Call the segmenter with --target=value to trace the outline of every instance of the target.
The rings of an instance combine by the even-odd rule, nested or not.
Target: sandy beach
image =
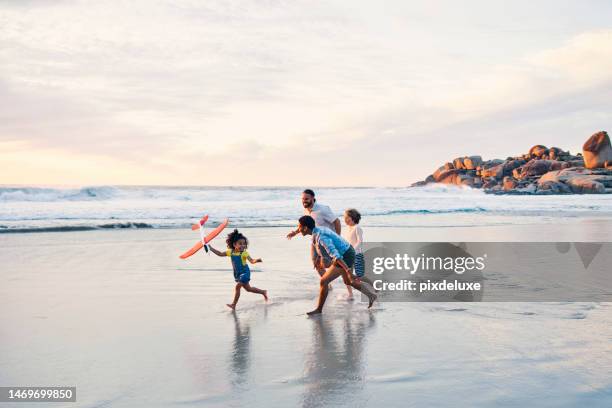
[[[336,284],[323,316],[312,319],[303,314],[314,306],[318,281],[310,266],[305,238],[283,239],[287,228],[244,228],[251,242],[250,252],[265,262],[254,267],[252,284],[270,290],[271,300],[267,305],[257,294],[243,294],[235,314],[224,306],[231,300],[233,281],[228,260],[201,254],[184,261],[177,256],[195,241],[192,231],[175,229],[91,231],[0,235],[1,286],[0,296],[0,383],[7,385],[76,385],[78,407],[236,406],[455,406],[458,399],[462,406],[609,406],[612,401],[612,315],[609,303],[383,303],[368,311],[362,302],[347,302],[342,285]],[[561,223],[512,226],[437,228],[368,228],[370,240],[404,241],[491,240],[498,236],[510,241],[528,240],[536,231],[542,241],[609,241],[612,237],[609,219],[582,218]]]
[[[77,408],[294,408],[465,408],[612,408],[612,97],[612,1],[307,1],[21,1],[0,2],[0,408],[48,407]],[[214,250],[191,253],[210,237]],[[323,268],[326,253],[335,260]],[[345,282],[356,290],[350,298]]]

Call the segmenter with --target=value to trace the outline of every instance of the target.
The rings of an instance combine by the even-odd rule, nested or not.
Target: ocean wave
[[[467,207],[465,208],[459,208],[437,209],[401,209],[391,210],[379,212],[364,212],[364,215],[371,216],[400,215],[403,214],[436,214],[459,213],[475,213],[486,212],[490,210],[480,207]]]
[[[107,186],[99,187],[84,187],[76,189],[62,189],[35,187],[4,187],[0,188],[0,201],[9,202],[45,202],[68,201],[99,200],[107,200],[116,197],[118,193],[118,188]]]
[[[97,225],[69,225],[47,226],[43,227],[11,228],[4,226],[0,226],[0,234],[5,233],[24,233],[47,232],[60,232],[85,231],[111,229],[142,229],[159,228],[147,223],[129,222],[123,223],[113,223]]]

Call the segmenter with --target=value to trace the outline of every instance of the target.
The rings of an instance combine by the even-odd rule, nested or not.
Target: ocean
[[[610,407],[612,402],[612,315],[609,302],[466,302],[432,303],[376,302],[371,310],[358,297],[350,302],[340,281],[335,283],[322,315],[310,319],[304,314],[315,307],[320,282],[310,262],[310,245],[307,237],[284,238],[302,212],[299,188],[157,187],[56,187],[0,187],[0,280],[0,384],[10,386],[76,386],[78,407],[150,407],[389,406],[456,406],[460,395],[462,406]],[[362,211],[366,241],[445,241],[610,242],[612,238],[612,196],[493,196],[474,190],[441,186],[420,188],[316,188],[318,198],[340,215],[347,206]],[[264,261],[252,266],[252,285],[269,291],[270,303],[258,295],[243,293],[234,313],[227,308],[235,287],[230,261],[202,251],[184,261],[178,256],[200,239],[188,226],[208,212],[211,226],[226,217],[249,237],[249,252]],[[512,286],[513,290],[530,291],[531,285],[518,286],[510,270],[488,276],[487,284]],[[562,256],[547,259],[549,271],[568,269]],[[222,249],[223,238],[212,243]]]
[[[232,227],[260,227],[293,226],[302,212],[300,197],[302,187],[216,187],[106,186],[66,188],[32,186],[0,186],[0,233],[6,233],[136,228],[185,228],[204,214],[210,214],[209,225],[213,225],[228,217]],[[328,205],[340,216],[346,208],[355,207],[363,214],[362,225],[374,227],[416,227],[425,228],[554,223],[564,219],[574,219],[584,217],[609,217],[612,213],[612,195],[571,195],[535,196],[490,195],[475,189],[439,185],[414,188],[315,188],[319,202]]]

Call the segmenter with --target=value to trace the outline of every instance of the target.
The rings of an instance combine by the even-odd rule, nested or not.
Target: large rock
[[[517,186],[517,182],[514,178],[507,176],[506,175],[503,179],[503,190],[505,191],[509,191],[515,189]]]
[[[438,182],[445,184],[461,185],[474,186],[474,179],[471,175],[465,174],[461,169],[453,169],[445,172],[440,175]]]
[[[546,146],[540,145],[535,145],[528,151],[529,156],[534,157],[541,157],[544,155],[548,154],[548,150]]]
[[[493,177],[490,177],[486,179],[482,179],[483,181],[482,187],[485,189],[490,189],[497,185],[499,185],[498,184],[497,180]]]
[[[592,170],[579,167],[575,168],[568,168],[549,172],[543,175],[538,181],[538,188],[547,189],[551,182],[562,183],[568,186],[573,193],[591,194],[596,193],[604,193],[612,187],[612,171],[604,170]]]
[[[549,149],[548,158],[551,160],[561,160],[565,158],[565,157],[569,157],[569,153],[564,151],[561,149],[557,147],[552,147]]]
[[[604,184],[598,181],[592,177],[586,176],[580,177],[575,177],[568,180],[567,184],[571,188],[572,192],[576,193],[585,194],[599,194],[605,192],[605,188]]]
[[[526,162],[521,159],[512,159],[514,160],[509,160],[497,165],[490,168],[484,169],[481,172],[482,178],[493,177],[500,180],[505,176],[510,176],[515,168],[522,166]]]
[[[550,160],[532,160],[527,163],[513,170],[513,176],[517,179],[524,179],[528,177],[532,177],[541,175],[546,173],[550,171],[557,170],[570,167],[570,164],[565,162]]]
[[[481,165],[483,161],[481,156],[468,156],[470,157],[465,157],[463,160],[463,165],[466,169],[470,170],[477,169],[477,167]]]
[[[605,167],[607,162],[612,162],[612,148],[609,136],[605,130],[592,135],[583,145],[583,154],[585,165],[585,167],[591,169]]]
[[[561,182],[548,180],[541,183],[538,183],[537,187],[538,191],[549,191],[554,194],[568,194],[573,192],[570,187],[564,183]]]
[[[454,168],[459,169],[463,169],[465,168],[463,164],[463,158],[457,158],[453,160],[453,164]]]

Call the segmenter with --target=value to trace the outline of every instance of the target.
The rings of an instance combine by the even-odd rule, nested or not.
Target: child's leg
[[[250,286],[249,283],[244,283],[243,286],[245,289],[246,290],[249,292],[260,294],[264,296],[265,300],[268,300],[267,294],[267,290],[263,290],[255,287]]]
[[[377,297],[375,294],[370,291],[367,285],[362,285],[359,278],[354,278],[347,272],[340,267],[342,275],[342,279],[344,280],[345,284],[349,284],[353,287],[367,296],[369,300],[369,304],[368,308],[370,308]]]
[[[368,283],[368,284],[373,287],[373,281],[369,278],[365,276],[363,276],[359,278],[362,281]]]
[[[346,286],[348,293],[348,299],[353,299],[353,294],[352,287],[350,285],[346,285]]]
[[[238,282],[235,287],[235,290],[233,303],[229,304],[226,305],[232,309],[236,309],[235,308],[240,296],[240,289],[242,286],[243,285],[239,282]]]

